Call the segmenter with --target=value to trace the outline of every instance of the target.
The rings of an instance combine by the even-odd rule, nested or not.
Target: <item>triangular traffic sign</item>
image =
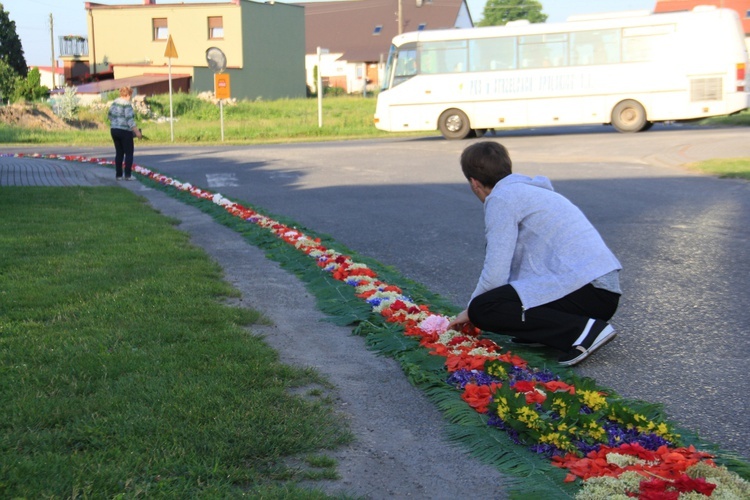
[[[166,48],[164,55],[165,57],[170,58],[178,58],[178,55],[171,35],[169,35]]]

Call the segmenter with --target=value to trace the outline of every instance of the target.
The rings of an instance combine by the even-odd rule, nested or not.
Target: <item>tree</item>
[[[8,13],[4,8],[2,3],[0,3],[0,59],[4,60],[18,75],[25,78],[28,73],[28,68],[24,57],[24,53],[20,39],[17,34],[15,22],[11,20]]]
[[[41,75],[38,68],[33,68],[28,73],[26,79],[19,77],[17,79],[14,94],[14,101],[22,100],[31,101],[37,101],[45,97],[49,94],[49,88],[45,86],[41,85]]]
[[[10,102],[15,92],[16,83],[19,77],[18,75],[12,67],[0,57],[0,105],[4,102]]]
[[[504,25],[511,21],[520,20],[527,20],[532,23],[542,23],[546,21],[548,16],[542,12],[542,3],[536,0],[488,0],[483,11],[483,19],[476,25],[481,26],[495,26]]]

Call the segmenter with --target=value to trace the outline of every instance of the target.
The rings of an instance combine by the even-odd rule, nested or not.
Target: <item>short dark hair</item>
[[[464,149],[460,160],[462,171],[467,179],[474,178],[482,184],[488,187],[494,187],[496,183],[512,173],[512,162],[506,148],[502,145],[498,143],[490,141],[483,141],[471,145]]]

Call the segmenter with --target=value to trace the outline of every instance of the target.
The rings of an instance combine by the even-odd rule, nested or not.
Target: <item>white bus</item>
[[[636,132],[647,129],[655,122],[693,119],[735,113],[750,107],[750,87],[747,50],[739,17],[734,10],[703,6],[687,12],[655,14],[639,11],[574,17],[564,23],[536,24],[518,21],[505,26],[411,32],[394,37],[384,75],[384,84],[378,98],[374,124],[378,129],[395,132],[439,130],[449,140],[484,134],[489,129],[581,124],[612,124],[619,132]]]

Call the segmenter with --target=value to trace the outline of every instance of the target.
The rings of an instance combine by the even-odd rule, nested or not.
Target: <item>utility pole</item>
[[[403,16],[402,1],[404,0],[397,0],[398,2],[398,35],[402,34],[403,30]]]
[[[54,26],[53,17],[52,13],[49,14],[50,28],[51,57],[52,83],[52,89],[57,88],[57,80],[55,59],[54,38]]]

